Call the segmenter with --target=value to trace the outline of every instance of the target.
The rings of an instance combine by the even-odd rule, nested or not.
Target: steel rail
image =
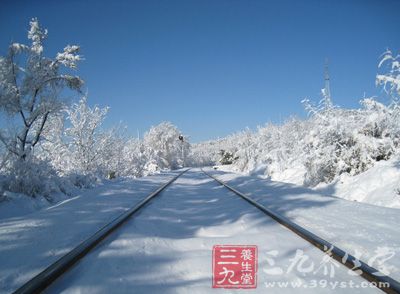
[[[153,192],[133,207],[129,209],[109,223],[105,225],[90,237],[81,243],[65,255],[49,266],[18,289],[13,293],[18,294],[39,293],[44,290],[58,278],[72,267],[72,266],[86,255],[102,241],[123,224],[135,213],[146,205],[151,200],[182,175],[190,169],[186,169]]]
[[[366,263],[358,259],[331,243],[298,225],[287,218],[274,212],[252,199],[248,196],[215,177],[202,169],[205,174],[249,203],[256,207],[264,213],[276,221],[301,237],[325,253],[328,254],[337,261],[354,271],[362,271],[361,276],[386,293],[400,293],[400,283],[389,276],[385,275],[378,270],[370,266]]]

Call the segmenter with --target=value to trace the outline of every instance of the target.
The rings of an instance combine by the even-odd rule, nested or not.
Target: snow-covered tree
[[[184,136],[180,139],[181,133],[176,126],[169,122],[163,122],[158,125],[151,128],[144,136],[144,145],[146,149],[146,153],[149,160],[154,162],[160,169],[174,169],[186,165],[185,161],[188,156],[191,145]]]
[[[137,139],[129,139],[125,144],[122,150],[123,160],[120,166],[121,172],[120,170],[121,175],[126,176],[140,177],[146,175],[148,171],[147,166],[149,162],[145,152],[145,148],[144,143]]]
[[[31,19],[28,37],[31,41],[30,45],[15,43],[10,45],[7,56],[0,57],[0,110],[7,114],[13,123],[13,128],[1,131],[0,139],[6,147],[8,151],[23,160],[39,142],[43,131],[51,116],[55,115],[60,112],[62,105],[60,98],[60,91],[65,87],[75,90],[79,90],[84,82],[78,76],[62,73],[62,68],[77,69],[77,63],[82,57],[78,55],[79,47],[67,45],[62,52],[58,54],[53,58],[48,58],[43,55],[44,50],[43,43],[47,36],[47,30],[41,28],[37,19]]]
[[[41,28],[37,19],[32,19],[28,33],[29,45],[14,43],[10,45],[6,56],[0,56],[0,113],[5,126],[0,131],[0,140],[4,147],[6,154],[2,157],[6,159],[2,169],[6,178],[2,185],[4,189],[16,192],[20,192],[31,195],[48,195],[54,190],[58,190],[58,175],[48,160],[43,160],[33,153],[34,148],[38,146],[43,138],[43,134],[50,131],[51,126],[49,122],[54,120],[60,115],[63,105],[60,95],[63,89],[80,90],[84,82],[77,76],[68,72],[77,68],[77,63],[82,59],[78,52],[79,46],[66,46],[62,52],[58,53],[52,58],[44,57],[44,41],[47,37],[47,30]]]
[[[86,175],[92,174],[100,172],[101,163],[106,157],[105,151],[112,147],[112,132],[105,132],[101,130],[101,125],[105,118],[108,111],[108,107],[102,108],[95,106],[92,108],[87,105],[87,97],[82,97],[78,103],[74,103],[71,107],[66,110],[67,115],[67,119],[70,125],[65,131],[65,138],[69,154],[70,164],[69,168],[76,173]]]

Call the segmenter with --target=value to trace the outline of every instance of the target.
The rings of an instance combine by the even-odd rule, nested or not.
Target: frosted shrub
[[[371,98],[360,101],[363,108],[355,110],[347,110],[338,108],[331,111],[331,115],[329,116],[319,113],[310,119],[314,122],[313,135],[307,146],[308,154],[305,164],[307,171],[305,179],[305,183],[309,185],[314,185],[320,182],[330,182],[337,176],[345,172],[354,175],[361,173],[374,165],[374,162],[388,159],[395,153],[398,146],[398,129],[393,122],[396,120],[396,108],[392,105],[386,106]]]
[[[229,146],[224,152],[229,152],[233,156],[232,160],[235,164],[236,168],[242,171],[251,169],[253,167],[252,163],[255,156],[256,150],[253,144],[253,135],[250,130],[246,129],[245,131],[237,133],[233,135],[228,138]]]
[[[50,200],[52,192],[59,192],[63,190],[61,181],[56,172],[47,161],[39,160],[33,156],[28,156],[24,160],[14,157],[8,163],[6,176],[6,180],[3,184],[3,189],[6,190],[18,193],[22,193],[34,197],[40,195],[44,196]]]
[[[233,154],[229,152],[224,150],[220,150],[220,154],[221,158],[219,160],[220,164],[225,165],[229,165],[233,163],[234,159],[235,159]]]
[[[305,122],[299,120],[292,118],[282,125],[267,124],[266,126],[258,128],[257,132],[253,133],[248,130],[241,133],[237,133],[231,143],[235,147],[230,149],[235,151],[235,159],[234,164],[237,169],[249,173],[257,172],[258,174],[263,171],[265,175],[270,176],[276,172],[280,172],[288,168],[298,165],[301,160],[301,156],[303,152],[303,148],[302,141],[304,136],[305,126]]]
[[[145,150],[143,143],[136,139],[130,139],[125,145],[122,150],[123,157],[123,161],[121,163],[120,167],[120,171],[121,175],[126,176],[140,177],[146,174],[146,165],[149,159],[146,157]]]
[[[66,177],[73,186],[80,188],[92,188],[97,181],[98,181],[98,179],[95,175],[87,174],[83,174],[72,172],[73,173],[69,173]]]
[[[311,157],[305,162],[305,166],[307,171],[305,175],[304,184],[308,186],[314,186],[322,182],[328,183],[332,181],[335,177],[337,172],[337,159],[331,158],[326,159],[321,157]]]
[[[304,163],[306,170],[304,184],[311,186],[313,186],[321,182],[329,183],[337,176],[346,172],[354,175],[363,171],[372,164],[372,160],[371,160],[363,147],[351,132],[343,129],[334,129],[323,133],[318,133],[319,137],[314,137],[307,147],[308,151],[308,155]]]

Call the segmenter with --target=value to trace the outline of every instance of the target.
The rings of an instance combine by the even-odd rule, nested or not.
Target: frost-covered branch
[[[388,50],[381,56],[383,56],[378,66],[380,68],[386,66],[387,70],[384,74],[377,74],[376,81],[377,85],[381,85],[387,93],[390,93],[394,95],[400,95],[400,55],[393,56],[392,51]]]

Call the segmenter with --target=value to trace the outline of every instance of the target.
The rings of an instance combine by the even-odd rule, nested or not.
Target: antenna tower
[[[327,99],[328,99],[331,104],[331,99],[330,84],[330,80],[328,66],[328,59],[326,59],[325,62],[324,72],[325,86],[324,90],[326,98]]]

